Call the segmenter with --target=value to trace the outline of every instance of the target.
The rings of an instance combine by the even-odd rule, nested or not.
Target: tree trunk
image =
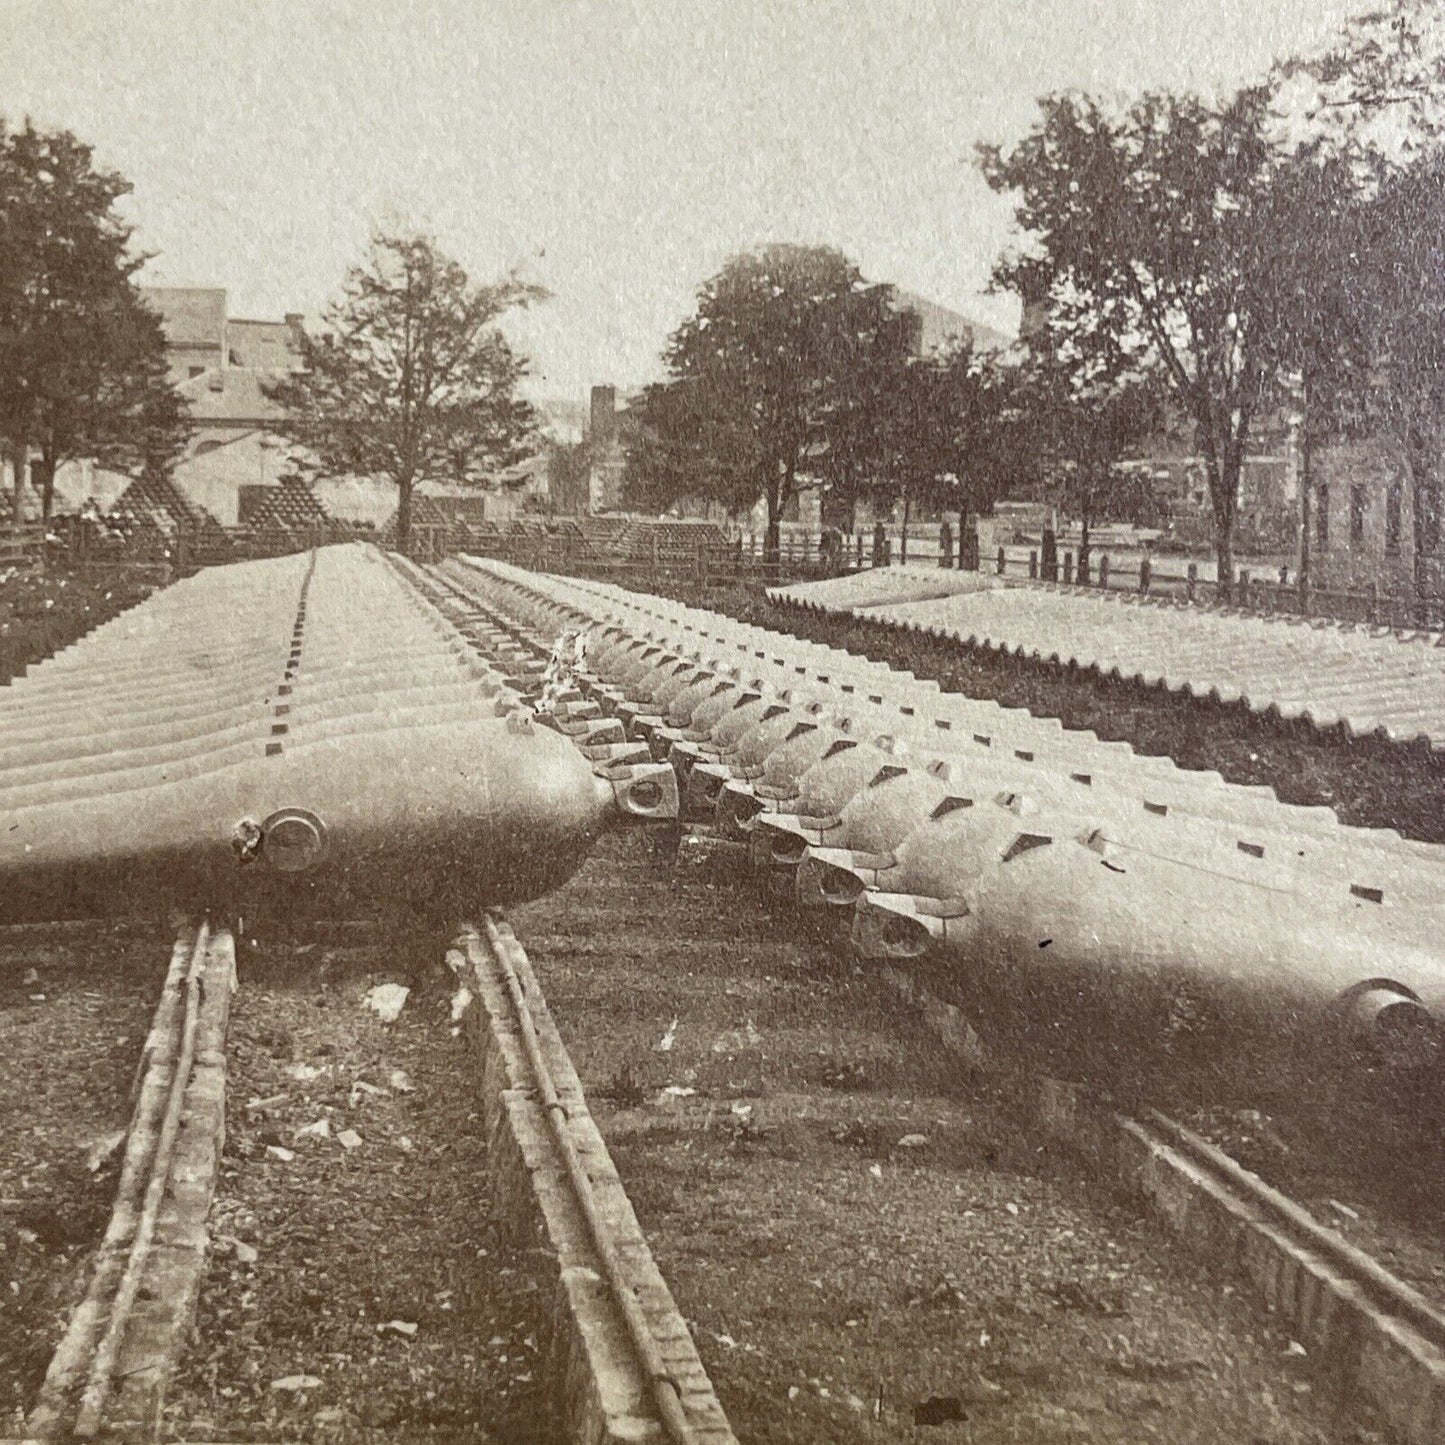
[[[764,493],[767,506],[767,524],[765,536],[764,562],[775,564],[780,561],[780,534],[781,512],[792,494],[796,463],[780,463],[770,479]]]
[[[1217,586],[1219,599],[1227,602],[1234,593],[1233,541],[1234,507],[1229,500],[1237,495],[1238,470],[1226,462],[1222,477],[1222,495],[1216,498],[1214,507]]]
[[[1298,580],[1301,589],[1308,589],[1311,583],[1311,529],[1314,466],[1312,418],[1313,384],[1310,374],[1307,370],[1303,376],[1303,396],[1301,430],[1300,501],[1300,538]]]
[[[412,501],[413,481],[411,477],[398,478],[399,493],[396,524],[396,546],[398,551],[404,554],[408,554],[411,537]]]
[[[1407,455],[1411,475],[1412,517],[1412,575],[1413,603],[1417,622],[1423,625],[1426,620],[1428,585],[1428,552],[1425,546],[1426,530],[1438,531],[1438,521],[1432,520],[1427,530],[1425,514],[1426,508],[1425,502],[1430,478],[1429,465],[1424,448],[1417,437],[1412,437]],[[1438,498],[1431,503],[1438,506]]]
[[[13,507],[12,526],[17,533],[23,524],[23,506],[27,483],[29,444],[24,438],[12,442],[11,455],[13,469]]]
[[[43,454],[32,469],[32,480],[38,483],[41,493],[42,510],[41,515],[43,523],[48,526],[53,512],[56,463],[53,457]]]

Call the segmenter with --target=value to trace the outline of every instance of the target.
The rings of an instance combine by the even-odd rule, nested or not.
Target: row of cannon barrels
[[[1173,1070],[1224,1065],[1296,1080],[1326,1060],[1415,1078],[1433,1071],[1445,1022],[1445,850],[1386,831],[1344,827],[1330,808],[1284,805],[1269,788],[1235,785],[996,703],[968,698],[855,655],[603,583],[544,577],[491,560],[464,558],[446,564],[456,583],[499,614],[539,635],[578,630],[586,649],[577,674],[585,689],[678,772],[685,817],[711,820],[724,835],[746,844],[751,866],[805,909],[844,916],[861,958],[908,969],[960,1001],[993,1035],[1023,1040],[1053,1072],[1135,1081],[1154,1060]]]
[[[605,767],[562,731],[538,724],[526,692],[539,680],[541,663],[511,638],[464,612],[445,616],[375,546],[355,544],[207,569],[152,596],[0,690],[0,923],[131,913],[209,910],[232,916],[431,919],[446,927],[475,910],[534,897],[566,881],[604,827],[623,817],[665,814],[675,793],[667,767]]]

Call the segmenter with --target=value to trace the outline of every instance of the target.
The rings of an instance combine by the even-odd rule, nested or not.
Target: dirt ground
[[[1332,1402],[1293,1342],[1264,1325],[1229,1280],[1192,1267],[1134,1206],[1081,1181],[1075,1165],[1049,1153],[985,1081],[965,1078],[830,938],[811,936],[715,870],[660,870],[637,836],[605,839],[576,880],[552,897],[514,911],[513,922],[536,966],[639,1215],[739,1437],[748,1443],[894,1441],[933,1421],[923,1438],[967,1441],[1355,1441],[1375,1438]]]
[[[439,942],[428,969],[384,943],[287,944],[244,945],[237,960],[241,986],[232,1006],[227,1143],[211,1223],[214,1247],[202,1289],[197,1339],[168,1398],[167,1425],[172,1438],[541,1442],[539,1290],[530,1259],[498,1246],[484,1198],[486,1142],[464,1041],[451,1032],[449,983]],[[364,1003],[371,989],[386,983],[413,987],[395,1023],[386,1023]]]
[[[981,647],[910,634],[874,620],[821,614],[769,601],[760,588],[735,584],[702,587],[694,583],[667,589],[668,594],[691,605],[720,611],[741,620],[846,649],[939,682],[944,689],[1061,719],[1066,727],[1092,730],[1102,739],[1127,741],[1140,753],[1169,756],[1185,768],[1215,769],[1232,782],[1271,785],[1284,802],[1332,805],[1343,822],[1366,827],[1391,827],[1422,840],[1445,843],[1445,759],[1380,740],[1349,741],[1306,724],[1271,721],[1237,705],[1217,705],[1067,669],[1041,660],[1005,656]]]
[[[18,1433],[69,1314],[84,1287],[90,1251],[104,1231],[113,1199],[119,1162],[118,1145],[129,1118],[131,1083],[168,964],[171,943],[145,932],[97,925],[49,929],[0,929],[0,1095],[10,1102],[0,1113],[0,1422],[0,1432]]]

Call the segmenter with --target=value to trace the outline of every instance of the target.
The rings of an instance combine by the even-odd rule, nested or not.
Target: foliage
[[[774,245],[730,260],[698,293],[696,312],[673,333],[666,355],[670,376],[662,389],[649,394],[640,410],[651,437],[638,472],[643,484],[703,492],[733,509],[761,498],[767,510],[766,553],[776,556],[781,513],[803,488],[817,484],[814,461],[827,456],[829,424],[847,409],[850,390],[891,338],[898,324],[888,286],[866,284],[857,268],[836,250],[820,246]]]
[[[976,353],[966,340],[940,353],[896,361],[885,368],[875,398],[876,414],[868,490],[876,502],[903,501],[905,516],[913,503],[968,513],[979,512],[1031,472],[1027,422],[1019,409],[1025,398],[1019,388],[1016,368],[990,355]]]
[[[13,457],[23,463],[33,447],[39,450],[38,474],[45,516],[50,515],[55,469],[66,460],[91,455],[111,466],[165,473],[183,448],[189,429],[184,402],[169,380],[159,319],[145,307],[132,278],[146,258],[129,250],[132,228],[116,213],[116,203],[132,188],[119,174],[95,167],[92,150],[68,131],[42,132],[28,122],[17,131],[0,126],[0,431]],[[17,502],[25,467],[17,464]]]
[[[322,473],[385,476],[398,486],[397,542],[404,549],[409,537],[413,488],[423,480],[441,480],[483,486],[494,484],[498,473],[528,457],[535,443],[536,413],[515,391],[527,368],[496,324],[506,312],[544,298],[544,291],[511,275],[491,284],[477,284],[425,234],[376,234],[364,261],[348,270],[340,299],[325,311],[321,332],[302,337],[302,369],[268,389],[288,413],[280,429],[317,457]]]
[[[1082,524],[1079,566],[1087,571],[1090,526],[1102,520],[1138,520],[1154,499],[1148,477],[1138,469],[1121,465],[1165,425],[1164,396],[1156,374],[1142,370],[1128,351],[1112,345],[1106,332],[1092,337],[1035,335],[1017,378],[1022,404],[1028,416],[1038,469],[1058,507]]]
[[[1232,578],[1232,540],[1244,454],[1257,416],[1270,399],[1287,355],[1274,288],[1279,280],[1263,216],[1285,154],[1273,135],[1268,91],[1254,86],[1219,106],[1188,95],[1148,94],[1117,116],[1087,96],[1053,95],[1041,101],[1042,119],[1007,157],[997,147],[980,148],[980,165],[991,187],[1017,194],[1017,219],[1032,241],[1032,251],[1002,261],[996,278],[1017,290],[1046,290],[1056,327],[1093,349],[1107,344],[1132,361],[1146,360],[1159,367],[1194,426],[1209,483],[1220,577]]]
[[[624,493],[628,507],[660,514],[684,498],[703,498],[720,503],[731,516],[747,511],[759,497],[758,477],[763,463],[757,436],[748,422],[745,399],[725,391],[722,378],[714,376],[709,384],[694,376],[651,385],[630,405],[619,424],[627,451]]]

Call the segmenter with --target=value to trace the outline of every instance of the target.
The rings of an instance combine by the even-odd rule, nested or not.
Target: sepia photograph
[[[0,0],[0,1445],[1445,1445],[1445,0],[199,0]]]

